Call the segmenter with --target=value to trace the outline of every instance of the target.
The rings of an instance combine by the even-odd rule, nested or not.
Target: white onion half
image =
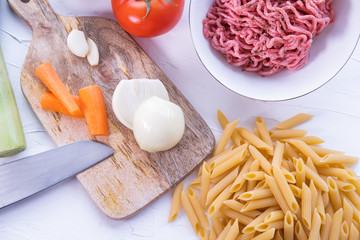
[[[135,113],[133,125],[134,136],[140,147],[142,149],[149,152],[165,151],[175,146],[181,139],[184,133],[185,125],[183,110],[177,105],[173,103],[155,96],[153,96],[142,103],[138,108]]]
[[[133,121],[135,112],[139,106],[139,105],[152,96],[156,96],[165,100],[168,101],[169,99],[168,93],[165,87],[161,81],[157,79],[139,79],[125,80],[125,79],[120,81],[115,90],[113,95],[112,102],[112,107],[115,114],[119,121],[123,124],[130,129],[133,129]]]

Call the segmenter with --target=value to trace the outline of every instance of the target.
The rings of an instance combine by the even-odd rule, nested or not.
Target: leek
[[[13,155],[22,151],[26,148],[25,138],[19,114],[11,84],[7,71],[2,51],[0,45],[0,157],[5,157]]]

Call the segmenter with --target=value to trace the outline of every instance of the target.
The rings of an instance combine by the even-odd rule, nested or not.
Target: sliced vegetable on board
[[[60,79],[56,73],[52,66],[49,62],[47,62],[42,64],[37,68],[35,72],[36,74],[40,79],[47,87],[59,100],[68,111],[73,115],[80,115],[81,113],[80,107],[77,105],[73,97]]]
[[[91,85],[86,87],[79,90],[80,104],[82,110],[85,116],[89,131],[91,136],[109,135],[108,121],[106,109],[103,95],[99,86],[95,85]]]
[[[2,51],[0,46],[0,157],[5,157],[13,155],[22,151],[26,148],[26,143],[22,125],[11,84],[7,71]]]
[[[45,110],[48,110],[58,112],[72,117],[81,118],[85,118],[85,117],[82,111],[78,114],[74,115],[69,112],[54,94],[48,91],[47,91],[43,93],[40,100],[41,108]],[[80,99],[78,96],[72,95],[73,98],[78,106],[80,106]]]

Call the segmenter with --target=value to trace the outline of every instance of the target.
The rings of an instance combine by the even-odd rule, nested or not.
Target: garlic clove
[[[125,79],[120,81],[115,90],[112,99],[112,107],[115,114],[119,121],[123,124],[130,129],[133,129],[133,120],[135,112],[140,104],[147,99],[153,96],[157,96],[168,101],[169,99],[168,93],[165,87],[161,81],[157,79],[139,79],[125,80]]]
[[[87,42],[85,36],[84,32],[76,29],[73,29],[69,34],[67,38],[67,45],[70,51],[75,55],[79,57],[85,57],[87,54],[89,50],[89,47]]]
[[[150,152],[165,151],[175,146],[181,139],[184,133],[185,125],[183,110],[177,105],[173,103],[155,96],[153,96],[142,103],[136,111],[133,124],[133,130],[135,138],[141,149]]]
[[[99,61],[99,52],[96,44],[92,39],[88,38],[87,39],[87,43],[89,47],[89,50],[87,54],[87,59],[89,63],[91,66],[95,66],[98,65]]]

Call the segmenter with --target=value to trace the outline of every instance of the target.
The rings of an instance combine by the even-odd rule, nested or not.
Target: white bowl
[[[278,101],[291,99],[302,96],[317,89],[334,77],[342,68],[350,57],[355,48],[359,38],[360,32],[360,0],[336,0],[333,2],[335,10],[335,22],[326,26],[319,36],[314,37],[314,41],[310,51],[310,58],[303,68],[297,71],[284,70],[269,77],[261,77],[258,73],[245,72],[239,67],[235,67],[228,63],[223,55],[212,47],[208,40],[203,36],[203,27],[202,22],[214,0],[192,0],[190,6],[190,29],[194,45],[200,60],[214,78],[231,90],[241,95],[254,99],[269,101]]]

